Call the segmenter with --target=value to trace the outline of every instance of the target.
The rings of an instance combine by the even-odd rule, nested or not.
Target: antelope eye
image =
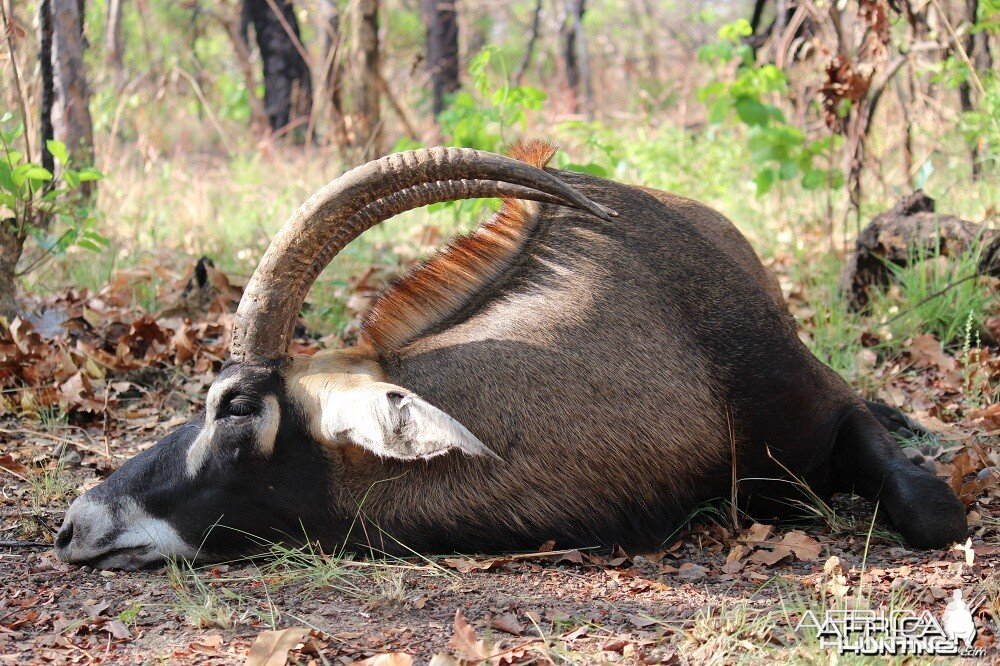
[[[249,416],[255,413],[257,409],[256,403],[246,398],[236,397],[228,403],[227,415],[232,416]]]

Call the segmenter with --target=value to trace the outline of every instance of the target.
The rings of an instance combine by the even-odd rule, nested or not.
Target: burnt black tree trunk
[[[542,0],[536,0],[536,4],[533,13],[529,39],[524,53],[513,78],[513,81],[516,86],[520,86],[522,80],[531,62],[539,35],[541,20]]]
[[[301,42],[299,27],[291,0],[244,0],[242,18],[244,36],[248,26],[253,25],[263,65],[265,94],[263,99],[271,130],[278,131],[308,116],[311,105],[311,87],[310,70],[300,50]]]
[[[54,139],[54,130],[52,119],[55,99],[54,86],[54,74],[52,62],[52,15],[51,0],[41,0],[39,7],[39,55],[41,79],[40,120],[41,156],[42,166],[54,174],[54,157],[47,147],[47,141]]]
[[[975,44],[975,37],[971,29],[971,24],[975,23],[978,10],[978,0],[966,0],[967,19],[970,23],[969,29],[964,37],[962,47],[970,60],[974,57],[973,51]],[[974,107],[971,84],[968,77],[959,84],[960,107],[963,113],[971,112]],[[973,178],[979,178],[979,154],[978,147],[974,141],[970,146],[971,169]],[[970,77],[975,74],[969,72]]]
[[[355,141],[361,148],[361,157],[363,161],[368,161],[381,155],[382,132],[382,123],[380,99],[382,90],[381,59],[379,36],[379,0],[358,0],[355,5],[354,30],[354,59],[357,64],[354,85]]]
[[[432,82],[432,111],[436,117],[445,107],[445,96],[458,90],[460,86],[459,77],[459,62],[458,27],[456,5],[457,0],[423,0],[423,10],[426,29],[426,40],[427,60]]]
[[[566,18],[561,28],[563,55],[566,77],[566,82],[571,101],[573,113],[586,112],[589,117],[593,115],[593,97],[590,80],[589,69],[583,24],[583,17],[586,11],[586,0],[565,0]],[[584,88],[581,96],[581,83]]]
[[[751,32],[752,34],[756,34],[760,25],[764,7],[767,1],[768,0],[755,0],[754,8],[750,22]]]

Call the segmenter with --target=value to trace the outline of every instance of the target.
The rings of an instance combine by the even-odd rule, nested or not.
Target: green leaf
[[[64,165],[69,162],[68,152],[64,143],[57,140],[46,140],[46,146],[50,154],[61,163]]]
[[[804,189],[811,190],[818,189],[826,185],[828,176],[827,173],[822,170],[816,169],[812,169],[805,172],[802,179],[802,185]]]
[[[47,169],[38,165],[30,164],[28,169],[25,174],[25,178],[28,180],[37,181],[49,181],[53,179],[53,174]]]
[[[793,162],[784,162],[780,164],[779,173],[780,180],[787,181],[793,179],[800,172],[797,164]]]
[[[709,106],[708,113],[708,121],[713,124],[717,124],[721,123],[728,117],[731,107],[731,99],[723,97],[713,101]]]
[[[36,165],[30,164],[18,164],[11,172],[11,178],[15,187],[19,189],[24,185],[27,179],[27,172]]]
[[[68,186],[74,189],[78,187],[80,183],[80,179],[79,174],[77,171],[70,169],[64,169],[62,176]]]
[[[770,118],[770,114],[767,108],[756,99],[749,97],[742,97],[736,100],[734,107],[739,118],[748,125],[764,125],[768,123]]]
[[[81,182],[94,181],[98,180],[104,177],[100,171],[94,167],[85,167],[79,170],[79,178]]]
[[[0,188],[14,195],[18,195],[19,191],[12,178],[12,172],[11,168],[7,163],[0,161]]]
[[[95,231],[89,229],[84,231],[76,241],[76,245],[85,249],[93,251],[100,251],[110,245],[110,241]]]
[[[9,145],[13,143],[23,134],[23,125],[18,125],[10,130],[0,132],[0,137],[2,137],[4,143]]]
[[[750,36],[753,31],[749,22],[745,19],[741,18],[734,22],[722,26],[718,31],[718,35],[721,39],[732,42],[738,42],[740,38]]]
[[[774,170],[768,168],[760,171],[755,178],[755,182],[758,196],[765,194],[771,189],[776,179],[776,174]]]

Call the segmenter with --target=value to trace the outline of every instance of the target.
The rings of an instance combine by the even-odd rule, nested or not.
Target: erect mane
[[[493,281],[522,251],[531,231],[539,207],[536,202],[504,198],[501,208],[469,234],[455,239],[444,249],[394,284],[378,297],[363,317],[361,338],[380,353],[387,353],[399,348],[455,314],[466,304],[471,296]],[[542,169],[556,153],[556,147],[546,141],[515,142],[506,152],[510,157]]]

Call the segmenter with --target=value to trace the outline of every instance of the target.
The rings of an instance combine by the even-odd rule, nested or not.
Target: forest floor
[[[380,664],[437,663],[617,663],[718,664],[761,660],[825,662],[833,658],[811,630],[794,628],[808,610],[867,608],[926,610],[939,619],[954,589],[977,601],[979,662],[996,662],[1000,646],[1000,323],[995,280],[963,281],[943,299],[933,295],[969,268],[958,259],[931,258],[929,272],[910,271],[865,317],[848,313],[834,286],[844,258],[824,233],[795,218],[802,202],[770,210],[745,204],[745,193],[725,199],[697,188],[714,169],[692,168],[689,183],[659,183],[654,176],[688,171],[654,169],[628,177],[729,204],[777,274],[808,345],[863,393],[892,403],[939,436],[902,445],[919,447],[962,498],[969,510],[970,540],[957,549],[931,551],[907,550],[864,501],[840,496],[831,507],[815,504],[815,519],[799,525],[763,526],[730,516],[726,507],[700,507],[686,526],[652,553],[558,551],[559,544],[538,544],[539,552],[501,558],[459,556],[404,560],[353,560],[276,548],[271,559],[197,569],[180,563],[144,572],[93,571],[57,562],[50,545],[70,501],[196,412],[227,350],[231,316],[245,278],[281,217],[335,170],[334,164],[306,177],[271,177],[281,160],[245,166],[182,164],[163,173],[114,168],[101,193],[120,248],[97,255],[79,253],[53,263],[23,305],[32,315],[0,330],[0,572],[0,663],[239,663],[283,663],[286,649],[298,663],[376,663]],[[423,221],[418,213],[360,237],[316,289],[306,324],[334,335],[296,339],[292,351],[299,354],[341,344],[357,334],[357,314],[391,271],[412,261],[449,231]],[[970,195],[944,204],[957,215],[986,206]],[[212,251],[222,270],[184,258]],[[969,323],[983,312],[983,338]],[[307,169],[294,162],[283,167],[296,174]],[[743,182],[720,172],[719,183]]]
[[[868,536],[873,507],[865,502],[839,497],[837,522],[794,527],[749,525],[735,532],[719,520],[697,520],[655,553],[557,551],[496,558],[460,557],[402,560],[342,560],[307,551],[278,553],[269,561],[192,569],[182,564],[144,572],[95,571],[58,562],[50,547],[0,547],[0,663],[241,663],[254,648],[266,654],[295,648],[293,663],[349,663],[387,653],[380,664],[426,663],[438,653],[465,660],[436,663],[729,663],[774,658],[784,661],[826,661],[813,630],[794,630],[806,610],[895,607],[929,611],[939,619],[954,589],[983,601],[976,614],[979,631],[976,645],[987,650],[980,663],[996,663],[1000,631],[1000,551],[998,502],[995,489],[979,496],[971,545],[960,550],[914,551],[904,548],[879,524]],[[5,455],[6,476],[0,513],[4,540],[35,539],[48,543],[69,497],[113,467],[93,435],[69,430],[37,430],[6,420],[0,427],[20,431],[10,440],[14,450],[35,452],[23,467]],[[57,476],[33,473],[31,466],[61,454],[65,461]],[[150,431],[150,440],[167,429],[161,426]]]
[[[816,519],[799,525],[763,526],[729,516],[726,508],[704,507],[657,552],[559,551],[559,544],[539,544],[539,552],[496,558],[458,556],[399,560],[343,559],[308,550],[275,550],[270,560],[197,568],[178,562],[159,570],[136,572],[94,571],[57,562],[49,545],[70,500],[191,415],[225,354],[231,313],[239,292],[222,273],[206,266],[200,284],[193,271],[159,265],[117,272],[106,286],[94,292],[72,291],[28,301],[33,316],[0,333],[0,369],[18,373],[22,388],[4,389],[9,415],[0,417],[0,477],[0,658],[1,663],[239,663],[283,663],[288,649],[295,663],[439,664],[588,663],[755,663],[761,659],[826,662],[831,653],[820,646],[815,630],[795,628],[809,609],[821,616],[824,609],[907,608],[940,616],[955,589],[976,602],[978,662],[995,664],[1000,652],[1000,410],[986,391],[1000,376],[997,347],[966,348],[959,357],[926,334],[904,341],[896,354],[878,359],[871,349],[860,350],[868,369],[857,383],[899,407],[940,436],[906,444],[920,447],[970,508],[970,541],[951,550],[915,551],[905,548],[863,500],[839,496],[831,507],[815,505]],[[135,307],[135,286],[155,275],[163,286],[154,315]],[[818,320],[795,284],[785,290],[799,321]],[[301,338],[293,350],[307,353],[337,340]],[[780,258],[773,263],[784,283],[790,281]],[[372,275],[348,286],[358,293]],[[1000,319],[992,318],[989,330],[1000,333]]]

